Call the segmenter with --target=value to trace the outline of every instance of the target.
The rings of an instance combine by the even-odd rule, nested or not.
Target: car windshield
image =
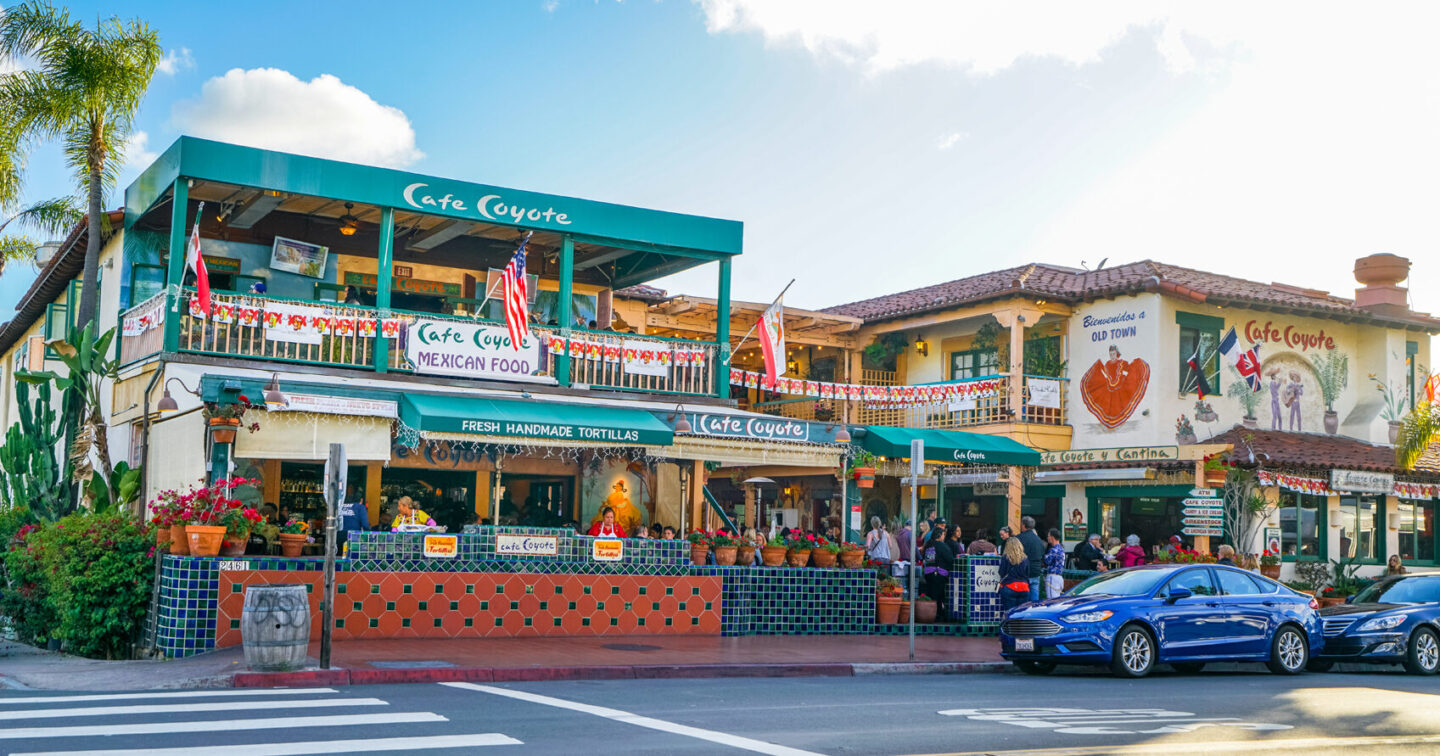
[[[1384,581],[1371,585],[1359,593],[1354,599],[1354,603],[1427,603],[1440,602],[1440,579],[1424,577],[1411,577],[1389,582]]]
[[[1128,570],[1104,573],[1091,578],[1076,586],[1070,591],[1068,595],[1119,595],[1123,596],[1138,595],[1146,595],[1152,592],[1161,581],[1171,575],[1171,571],[1146,569],[1144,570]]]

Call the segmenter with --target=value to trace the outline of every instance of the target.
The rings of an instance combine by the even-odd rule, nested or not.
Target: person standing
[[[425,512],[415,507],[413,499],[406,494],[398,500],[397,505],[399,513],[392,522],[392,529],[398,531],[401,526],[413,526],[418,525],[435,526],[435,521]]]
[[[1013,531],[1008,525],[1000,528],[999,533],[998,549],[1003,554],[1006,545],[1011,538],[1013,538]]]
[[[1047,537],[1048,547],[1044,556],[1044,577],[1046,588],[1046,597],[1050,599],[1059,597],[1063,592],[1063,572],[1066,555],[1059,530],[1052,528],[1048,532]]]
[[[890,547],[891,538],[885,529],[881,518],[873,515],[870,520],[871,530],[866,534],[865,549],[867,559],[886,564],[890,563],[895,558],[895,554]]]
[[[1019,539],[1012,538],[1006,542],[1000,565],[1000,586],[999,591],[1003,612],[1008,612],[1026,602],[1029,594],[1029,560]]]
[[[1041,580],[1044,573],[1044,558],[1046,546],[1034,529],[1035,523],[1033,517],[1025,516],[1021,518],[1021,533],[1016,537],[1020,542],[1029,561],[1030,565],[1029,583],[1030,587],[1030,602],[1039,601]]]
[[[951,543],[944,538],[938,536],[938,527],[921,553],[924,565],[923,572],[923,593],[933,599],[942,610],[945,606],[945,595],[950,573],[953,569],[955,552],[952,550]]]
[[[977,538],[969,544],[965,553],[972,556],[983,555],[992,555],[998,552],[997,547],[989,539],[989,530],[982,529],[977,531]]]
[[[902,561],[911,561],[911,535],[912,529],[910,523],[906,522],[902,527],[897,530],[895,534],[898,550],[898,559]],[[923,543],[923,540],[917,537],[915,542],[918,544]]]
[[[601,519],[593,524],[588,532],[589,536],[625,538],[626,533],[622,525],[617,523],[615,510],[610,506],[604,506],[601,513]]]
[[[368,509],[365,499],[363,486],[355,486],[348,489],[347,494],[348,502],[341,504],[337,513],[340,519],[340,528],[337,539],[337,547],[341,549],[340,554],[344,555],[348,546],[348,536],[353,531],[368,531],[370,527]]]

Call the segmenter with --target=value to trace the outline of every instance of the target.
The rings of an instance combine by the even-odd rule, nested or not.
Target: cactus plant
[[[68,462],[63,469],[57,449],[62,439],[62,425],[55,410],[51,405],[51,386],[49,382],[35,384],[37,396],[33,404],[30,400],[30,383],[17,380],[16,387],[19,420],[5,434],[5,443],[0,448],[0,476],[3,480],[0,492],[11,505],[26,504],[39,517],[48,520],[58,519],[70,511]]]

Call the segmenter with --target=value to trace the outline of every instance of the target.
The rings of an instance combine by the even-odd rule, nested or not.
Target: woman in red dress
[[[1109,348],[1109,359],[1103,362],[1097,359],[1082,377],[1081,395],[1088,409],[1106,428],[1116,428],[1128,419],[1144,397],[1150,375],[1149,365],[1141,357],[1126,362],[1121,357],[1118,347],[1112,344]]]
[[[602,511],[602,519],[591,526],[588,535],[595,536],[615,537],[624,538],[626,534],[623,528],[617,523],[614,509],[606,505]]]

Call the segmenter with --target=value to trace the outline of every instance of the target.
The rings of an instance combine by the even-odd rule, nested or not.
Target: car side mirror
[[[1166,598],[1166,603],[1173,604],[1179,600],[1193,596],[1193,591],[1185,587],[1176,586],[1169,589]]]
[[[1352,604],[1354,601],[1354,594],[1344,597],[1344,604]]]

